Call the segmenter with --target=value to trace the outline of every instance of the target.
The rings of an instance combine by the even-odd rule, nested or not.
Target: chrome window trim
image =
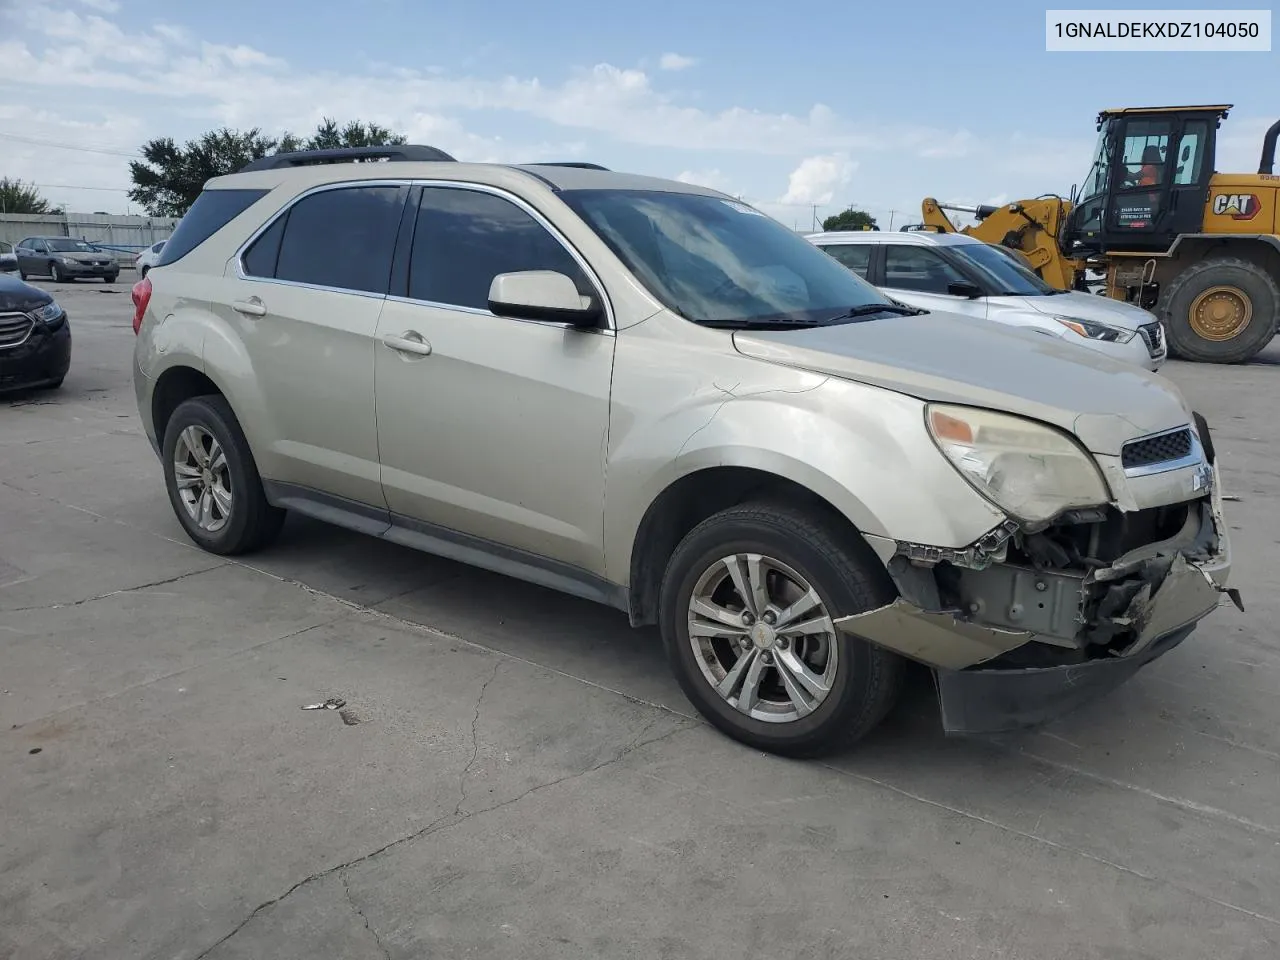
[[[239,246],[233,257],[236,278],[243,281],[287,286],[324,292],[331,292],[433,307],[461,312],[498,317],[487,309],[422,300],[415,298],[256,276],[245,272],[243,257],[256,240],[291,210],[293,206],[310,196],[330,190],[358,187],[379,186],[409,187],[418,186],[468,190],[492,195],[511,202],[530,216],[560,244],[584,272],[601,301],[609,334],[616,331],[615,313],[605,285],[587,260],[552,222],[524,199],[505,189],[486,184],[455,180],[381,179],[373,180],[347,180],[316,185],[295,196],[265,221]],[[520,321],[568,329],[579,329],[563,321]],[[518,319],[502,317],[505,321]]]
[[[1186,456],[1173,460],[1163,461],[1138,467],[1124,468],[1124,475],[1129,478],[1146,477],[1194,466],[1204,462],[1204,450],[1193,424],[1186,425],[1132,439],[1122,444],[1121,455],[1123,459],[1123,449],[1132,444],[1156,439],[1185,431],[1189,432],[1191,440],[1191,448]]]
[[[251,246],[280,219],[288,214],[293,207],[308,197],[327,191],[357,187],[411,187],[414,182],[406,179],[381,179],[342,181],[316,185],[294,196],[264,222],[242,243],[233,256],[236,278],[243,281],[279,285],[319,291],[339,293],[376,299],[385,299],[387,294],[296,281],[256,276],[246,272],[243,262],[244,255]]]

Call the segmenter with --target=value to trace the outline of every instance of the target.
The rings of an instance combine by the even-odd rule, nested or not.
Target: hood
[[[44,291],[15,277],[0,276],[0,313],[27,312],[51,302],[54,298]]]
[[[1170,381],[1140,368],[1030,330],[948,313],[933,313],[789,331],[739,331],[734,334],[734,346],[746,356],[878,386],[929,401],[966,404],[1035,418],[1075,434],[1087,448],[1097,454],[1117,455],[1129,439],[1185,425],[1193,418],[1180,392]]]
[[[50,255],[60,258],[69,259],[81,263],[110,262],[112,255],[105,251],[57,251]]]
[[[1143,325],[1155,322],[1157,318],[1150,312],[1135,305],[1103,296],[1075,291],[1051,296],[1023,297],[1021,301],[1038,312],[1048,315],[1057,315],[1103,323],[1129,330],[1134,330]]]

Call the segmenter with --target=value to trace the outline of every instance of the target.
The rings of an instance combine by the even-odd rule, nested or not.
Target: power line
[[[82,152],[121,157],[132,159],[140,159],[140,155],[111,149],[90,147],[51,140],[23,136],[0,131],[0,138],[37,145]]]
[[[120,188],[101,186],[95,186],[68,184],[34,183],[33,185],[37,187],[51,189],[67,189],[118,192],[129,193],[129,188]]]

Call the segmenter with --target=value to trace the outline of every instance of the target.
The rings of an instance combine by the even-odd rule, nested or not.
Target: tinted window
[[[281,239],[288,218],[288,214],[277,218],[251,245],[241,258],[244,271],[248,276],[267,278],[275,278]]]
[[[1163,177],[1163,167],[1171,131],[1171,122],[1167,120],[1130,120],[1125,129],[1122,160],[1124,167],[1124,186],[1154,186],[1159,184]]]
[[[1019,260],[1017,253],[985,243],[964,243],[950,247],[952,254],[966,260],[971,268],[983,278],[982,286],[991,295],[1009,295],[1032,296],[1050,295],[1057,292]]]
[[[404,196],[402,188],[394,186],[332,188],[299,200],[288,212],[274,273],[276,279],[372,293],[386,293]]]
[[[862,278],[866,279],[871,253],[873,248],[871,244],[835,244],[821,247],[821,249]]]
[[[422,191],[410,266],[409,296],[414,299],[487,310],[489,288],[497,274],[533,270],[553,270],[573,278],[581,294],[592,294],[592,288],[573,257],[546,229],[524,210],[504,198],[471,190],[428,187]]]
[[[190,252],[258,200],[267,194],[267,190],[236,189],[232,190],[204,190],[181,220],[159,256],[156,265],[161,266],[171,264]]]
[[[886,247],[885,272],[885,287],[947,295],[949,282],[968,282],[966,277],[948,263],[934,250],[921,246],[891,245]]]
[[[560,194],[635,275],[667,307],[692,322],[729,325],[741,323],[824,323],[858,306],[888,304],[882,294],[804,238],[747,205],[724,198],[693,193],[629,190],[578,190]]]

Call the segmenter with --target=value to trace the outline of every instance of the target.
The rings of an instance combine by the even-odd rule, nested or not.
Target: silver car
[[[808,240],[900,301],[929,310],[940,310],[1031,329],[1155,371],[1166,361],[1167,347],[1161,323],[1152,313],[1134,305],[1082,292],[1060,291],[1047,284],[1007,252],[967,235],[920,232],[885,233],[871,231],[810,234]]]
[[[194,543],[218,555],[265,548],[288,510],[616,607],[635,625],[657,624],[683,691],[712,724],[753,747],[795,756],[828,752],[869,732],[892,706],[908,659],[933,667],[948,732],[987,732],[1040,723],[1111,687],[1184,640],[1227,591],[1230,554],[1209,430],[1171,383],[1133,365],[1093,355],[1035,332],[897,305],[801,237],[739,200],[697,186],[576,166],[463,164],[426,147],[383,148],[384,163],[342,163],[369,151],[327,151],[305,167],[276,156],[211,181],[134,293],[136,398],[177,518]]]

